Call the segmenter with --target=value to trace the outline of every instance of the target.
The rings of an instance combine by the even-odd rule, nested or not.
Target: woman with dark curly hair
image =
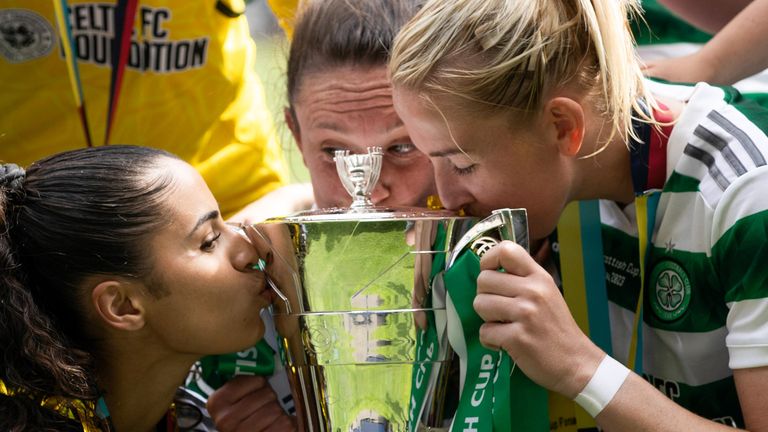
[[[169,153],[141,147],[107,146],[61,153],[35,163],[26,171],[13,164],[0,165],[0,345],[3,349],[0,365],[0,430],[71,431],[142,431],[174,429],[172,402],[192,363],[203,355],[232,352],[254,345],[265,331],[258,312],[271,301],[265,289],[263,273],[255,270],[260,254],[246,239],[225,224],[210,190],[192,167]]]

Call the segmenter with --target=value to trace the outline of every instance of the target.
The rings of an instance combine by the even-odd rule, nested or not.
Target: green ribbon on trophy
[[[498,238],[516,241],[527,246],[527,225],[519,210],[499,209],[491,216],[479,222],[446,254],[439,254],[434,257],[431,279],[432,304],[435,310],[445,308],[445,319],[437,320],[435,315],[428,315],[428,328],[417,331],[417,356],[413,374],[409,420],[409,431],[416,431],[426,405],[424,377],[429,375],[434,379],[441,371],[433,370],[434,346],[443,346],[443,338],[447,336],[451,347],[459,358],[459,399],[449,431],[475,432],[546,431],[550,429],[548,392],[533,382],[518,369],[505,351],[496,351],[483,347],[479,339],[479,330],[484,321],[474,310],[473,303],[477,290],[477,278],[480,273],[480,256],[498,242]],[[446,232],[440,230],[435,238],[434,250],[444,250]],[[447,391],[457,391],[453,387]]]
[[[549,431],[547,391],[534,383],[518,369],[514,368],[512,361],[504,351],[495,351],[483,347],[479,340],[479,329],[483,322],[473,309],[473,300],[476,294],[476,281],[480,272],[479,257],[469,248],[461,254],[443,276],[448,298],[447,304],[449,328],[449,338],[454,349],[462,359],[461,395],[458,408],[450,431]]]
[[[412,374],[411,393],[411,397],[408,420],[409,422],[409,431],[415,431],[419,430],[419,421],[422,417],[426,402],[427,389],[431,388],[435,379],[434,361],[437,357],[440,346],[438,343],[438,331],[434,314],[435,313],[426,313],[426,329],[417,329],[417,337],[416,341],[417,345],[416,360]],[[429,308],[432,302],[429,298],[425,307]]]

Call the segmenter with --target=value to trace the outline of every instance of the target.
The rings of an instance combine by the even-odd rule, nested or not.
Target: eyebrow
[[[316,128],[325,129],[331,130],[337,132],[343,132],[344,128],[339,125],[335,123],[329,122],[320,122],[315,125]]]
[[[389,133],[399,128],[404,127],[403,121],[398,118],[396,121],[386,126],[386,133]]]
[[[454,149],[445,150],[432,152],[427,155],[430,157],[445,157],[460,153],[465,154],[462,150],[458,148],[454,148]]]
[[[219,210],[212,210],[199,218],[187,237],[191,237],[202,225],[211,220],[217,219],[219,216]]]

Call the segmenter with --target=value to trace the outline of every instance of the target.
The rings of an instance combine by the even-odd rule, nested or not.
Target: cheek
[[[440,163],[433,165],[433,178],[435,183],[440,190],[449,190],[456,187],[464,187],[465,179],[462,178],[454,173],[447,163]]]
[[[552,233],[556,227],[564,204],[564,197],[543,185],[535,188],[527,186],[521,186],[516,189],[507,189],[508,202],[507,207],[526,208],[528,216],[529,232],[532,239],[539,239],[544,238]]]
[[[309,172],[317,206],[322,208],[338,206],[346,200],[349,196],[343,187],[336,171],[335,165],[323,162],[315,165]]]
[[[422,161],[415,161],[409,165],[394,168],[390,183],[397,185],[392,189],[417,190],[434,189],[435,177],[431,163],[427,160],[426,162]]]

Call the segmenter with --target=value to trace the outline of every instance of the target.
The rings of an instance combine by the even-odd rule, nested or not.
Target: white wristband
[[[629,374],[629,369],[611,357],[606,355],[601,362],[591,379],[582,391],[575,397],[574,401],[587,411],[593,418],[597,416],[613,398]]]

